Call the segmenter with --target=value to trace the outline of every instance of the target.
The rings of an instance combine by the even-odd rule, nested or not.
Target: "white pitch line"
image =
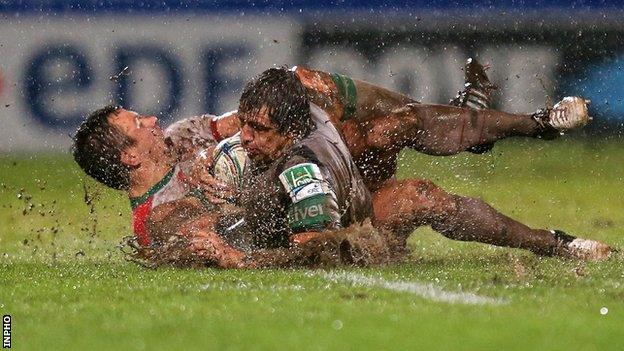
[[[392,281],[386,280],[380,277],[372,277],[350,272],[324,272],[319,275],[332,282],[344,282],[351,283],[355,285],[381,288],[393,291],[411,293],[433,301],[464,304],[471,305],[503,305],[508,303],[506,300],[479,295],[472,293],[447,291],[431,283],[425,283],[401,281]]]

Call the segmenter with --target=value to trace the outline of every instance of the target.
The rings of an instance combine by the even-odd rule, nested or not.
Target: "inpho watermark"
[[[2,320],[3,324],[3,339],[2,348],[11,348],[11,316],[9,315],[4,315]]]

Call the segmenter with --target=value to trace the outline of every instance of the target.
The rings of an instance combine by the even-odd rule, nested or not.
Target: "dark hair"
[[[72,150],[73,157],[78,164],[89,176],[110,187],[123,191],[129,187],[130,180],[129,176],[130,167],[121,163],[121,151],[134,143],[131,139],[115,126],[109,123],[108,117],[116,113],[121,107],[109,105],[91,113],[80,126],[75,134]]]
[[[254,80],[247,83],[239,101],[239,113],[258,113],[262,107],[266,107],[269,118],[278,127],[278,131],[283,134],[291,133],[297,137],[305,136],[310,133],[314,125],[311,118],[310,103],[306,90],[294,71],[284,68],[272,68],[263,72]]]

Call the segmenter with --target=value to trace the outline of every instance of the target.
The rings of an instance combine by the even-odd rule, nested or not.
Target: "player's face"
[[[164,135],[162,130],[158,124],[156,116],[146,116],[121,108],[108,117],[109,123],[116,126],[134,142],[127,151],[132,152],[138,160],[150,158],[155,160],[162,156],[166,148],[164,141]]]
[[[263,107],[258,113],[252,114],[248,114],[238,113],[241,127],[241,142],[249,157],[252,162],[258,164],[269,164],[280,156],[284,148],[291,142],[291,138],[287,135],[280,134],[276,126],[271,121],[266,110]]]

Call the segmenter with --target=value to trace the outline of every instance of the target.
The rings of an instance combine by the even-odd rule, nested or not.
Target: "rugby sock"
[[[339,98],[343,106],[344,110],[344,115],[342,119],[344,121],[346,121],[354,117],[355,117],[357,104],[357,90],[354,81],[350,77],[332,72],[331,77],[338,90],[339,94]]]

